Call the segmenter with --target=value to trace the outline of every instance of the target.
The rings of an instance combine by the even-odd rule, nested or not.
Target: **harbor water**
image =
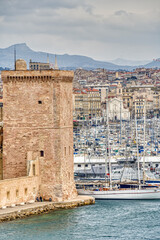
[[[26,218],[9,222],[0,223],[0,240],[75,240],[79,239],[82,240],[100,240],[107,239],[114,240],[118,239],[129,240],[151,240],[160,239],[160,201],[157,200],[153,201],[138,201],[129,200],[122,201],[117,200],[107,201],[96,201],[95,205],[86,206],[73,209],[56,211],[46,214]]]

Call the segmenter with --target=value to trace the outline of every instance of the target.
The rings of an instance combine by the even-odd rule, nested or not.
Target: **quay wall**
[[[44,213],[48,213],[52,211],[65,209],[69,209],[87,205],[91,205],[95,203],[95,199],[93,197],[87,196],[79,196],[75,199],[69,200],[62,202],[36,202],[32,204],[27,204],[24,206],[17,206],[14,208],[1,209],[0,212],[0,222],[9,221],[10,221],[17,219],[24,218],[28,216],[37,215]]]
[[[12,206],[25,203],[29,201],[35,201],[35,199],[38,193],[39,189],[39,178],[38,176],[28,177],[30,176],[26,177],[23,177],[10,179],[2,180],[0,182],[0,208],[8,206]]]

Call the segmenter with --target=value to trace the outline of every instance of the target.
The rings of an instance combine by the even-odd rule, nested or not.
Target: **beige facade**
[[[32,70],[49,70],[50,68],[50,64],[49,63],[45,63],[35,62],[30,61],[29,64],[29,69]]]
[[[75,119],[82,118],[86,118],[88,115],[88,100],[87,93],[84,93],[80,91],[80,93],[76,93],[72,94],[74,95],[74,111],[73,109],[74,113],[73,114]]]
[[[155,87],[151,85],[139,85],[141,86],[135,85],[133,85],[124,89],[123,90],[123,102],[124,106],[128,108],[130,110],[130,114],[133,116],[135,112],[138,114],[138,118],[139,117],[143,116],[143,107],[145,101],[146,103],[146,111],[148,112],[152,111],[153,112],[159,112],[160,104],[160,95],[156,88],[157,87]]]
[[[133,93],[131,92],[127,89],[126,88],[123,92],[123,103],[124,107],[128,108],[131,112],[132,111],[133,103]]]
[[[98,90],[94,89],[89,89],[91,90],[87,90],[88,103],[89,107],[88,109],[89,117],[100,117],[101,115],[101,96]]]
[[[3,179],[9,179],[18,178],[27,176],[31,174],[39,175],[39,193],[43,198],[47,200],[50,198],[54,201],[61,201],[66,199],[70,199],[76,196],[76,192],[73,173],[73,133],[72,102],[72,88],[73,72],[53,70],[35,71],[20,70],[16,69],[16,71],[3,71],[2,74],[4,96],[3,101],[4,102],[3,109],[4,113],[3,118],[4,125],[3,130],[3,134],[4,138],[3,143]]]
[[[137,119],[138,118],[142,118],[144,115],[144,106],[145,100],[142,96],[141,98],[136,98],[133,104],[134,108],[134,116],[136,114]]]
[[[146,98],[140,97],[138,98],[136,98],[133,104],[134,106],[134,114],[136,113],[137,118],[141,118],[144,117],[144,109],[146,112],[146,117],[153,109],[153,100],[147,100]]]
[[[74,102],[74,118],[76,119],[80,119],[89,118],[97,116],[97,117],[101,116],[101,96],[98,90],[94,89],[86,89],[82,90],[76,89],[73,94],[74,96],[73,100]]]
[[[159,113],[160,109],[160,92],[156,91],[155,91],[153,95],[153,108],[156,113]]]

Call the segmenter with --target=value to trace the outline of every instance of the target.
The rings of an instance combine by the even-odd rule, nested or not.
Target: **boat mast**
[[[145,145],[146,145],[145,141],[146,143],[145,137],[146,139],[145,132],[146,118],[146,103],[144,100],[144,146],[143,159],[143,184],[145,184],[145,150],[146,146]]]
[[[86,151],[87,149],[86,144],[83,149],[84,149],[84,173],[86,179]],[[82,123],[82,127],[84,133],[85,130],[85,121],[83,118]]]
[[[108,153],[109,167],[109,172],[110,182],[109,180],[110,184],[110,190],[112,190],[112,182],[111,167],[111,159],[110,154],[111,156],[110,151],[110,141],[109,136],[110,138],[109,134],[110,136],[109,132],[110,134],[109,123],[109,108],[108,93],[109,89],[108,88],[107,95],[107,102],[106,100],[107,106],[107,135],[108,149]]]
[[[120,99],[120,145],[121,147],[122,134],[122,103]]]
[[[105,183],[106,185],[107,181],[106,175],[108,171],[107,170],[107,145],[108,147],[107,140],[107,121],[108,123],[107,118],[108,120],[107,113],[107,103],[108,89],[106,89],[106,104],[105,119],[105,133],[106,137],[105,141],[106,139],[105,144],[106,142],[105,147],[106,147],[105,156]]]
[[[137,154],[137,158],[138,172],[138,176],[139,190],[140,188],[140,182],[141,184],[140,179],[140,166],[138,165],[140,165],[139,161],[139,157],[138,144],[138,137],[137,124],[136,111],[135,112],[135,121],[136,135],[136,140]]]

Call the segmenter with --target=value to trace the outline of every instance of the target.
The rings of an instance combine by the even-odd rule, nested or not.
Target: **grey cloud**
[[[91,43],[96,42],[97,46],[97,51],[106,45],[106,49],[110,48],[111,49],[117,48],[126,49],[126,46],[136,46],[140,48],[145,47],[147,52],[150,45],[158,48],[158,42],[160,38],[160,13],[158,9],[147,7],[144,12],[142,5],[139,11],[138,1],[135,0],[135,8],[126,8],[119,3],[122,2],[126,4],[130,2],[134,5],[133,1],[127,0],[128,1],[115,0],[111,1],[105,0],[51,0],[29,0],[25,1],[21,0],[0,0],[0,25],[1,36],[4,38],[9,35],[11,36],[17,36],[17,40],[24,37],[24,42],[25,40],[26,34],[31,40],[38,36],[42,36],[38,40],[43,46],[44,42],[41,38],[54,38],[71,44],[75,50],[77,45],[77,49],[81,49],[85,44],[89,50]],[[154,2],[151,0],[147,0],[147,4]],[[99,5],[103,2],[104,6]],[[118,4],[113,7],[113,6],[116,2]],[[141,0],[141,4],[145,2]],[[159,3],[155,0],[157,4]]]
[[[115,14],[115,15],[120,16],[121,16],[123,15],[128,16],[128,13],[127,12],[123,10],[118,10],[120,11],[116,11]]]
[[[16,15],[21,15],[26,14],[30,12],[35,12],[36,10],[51,9],[55,9],[64,8],[71,9],[75,8],[79,6],[83,7],[87,11],[91,11],[91,5],[88,4],[87,5],[85,0],[61,0],[29,0],[25,1],[21,0],[0,0],[0,14],[1,16]]]
[[[80,39],[87,39],[89,40],[93,38],[98,40],[105,41],[110,38],[113,38],[113,41],[120,39],[121,37],[124,38],[124,35],[129,36],[129,41],[133,39],[138,34],[139,39],[143,33],[154,34],[159,33],[159,25],[158,16],[157,18],[151,15],[148,19],[148,15],[140,16],[136,14],[127,14],[129,13],[115,15],[114,13],[108,17],[103,17],[94,15],[89,12],[86,12],[84,9],[78,8],[75,13],[74,9],[62,9],[39,10],[36,15],[30,12],[27,16],[24,15],[22,20],[20,16],[15,16],[16,21],[12,21],[12,16],[7,18],[4,24],[4,31],[18,31],[31,33],[35,31],[41,33],[56,34],[70,38],[76,37]],[[124,39],[127,41],[127,38]]]

